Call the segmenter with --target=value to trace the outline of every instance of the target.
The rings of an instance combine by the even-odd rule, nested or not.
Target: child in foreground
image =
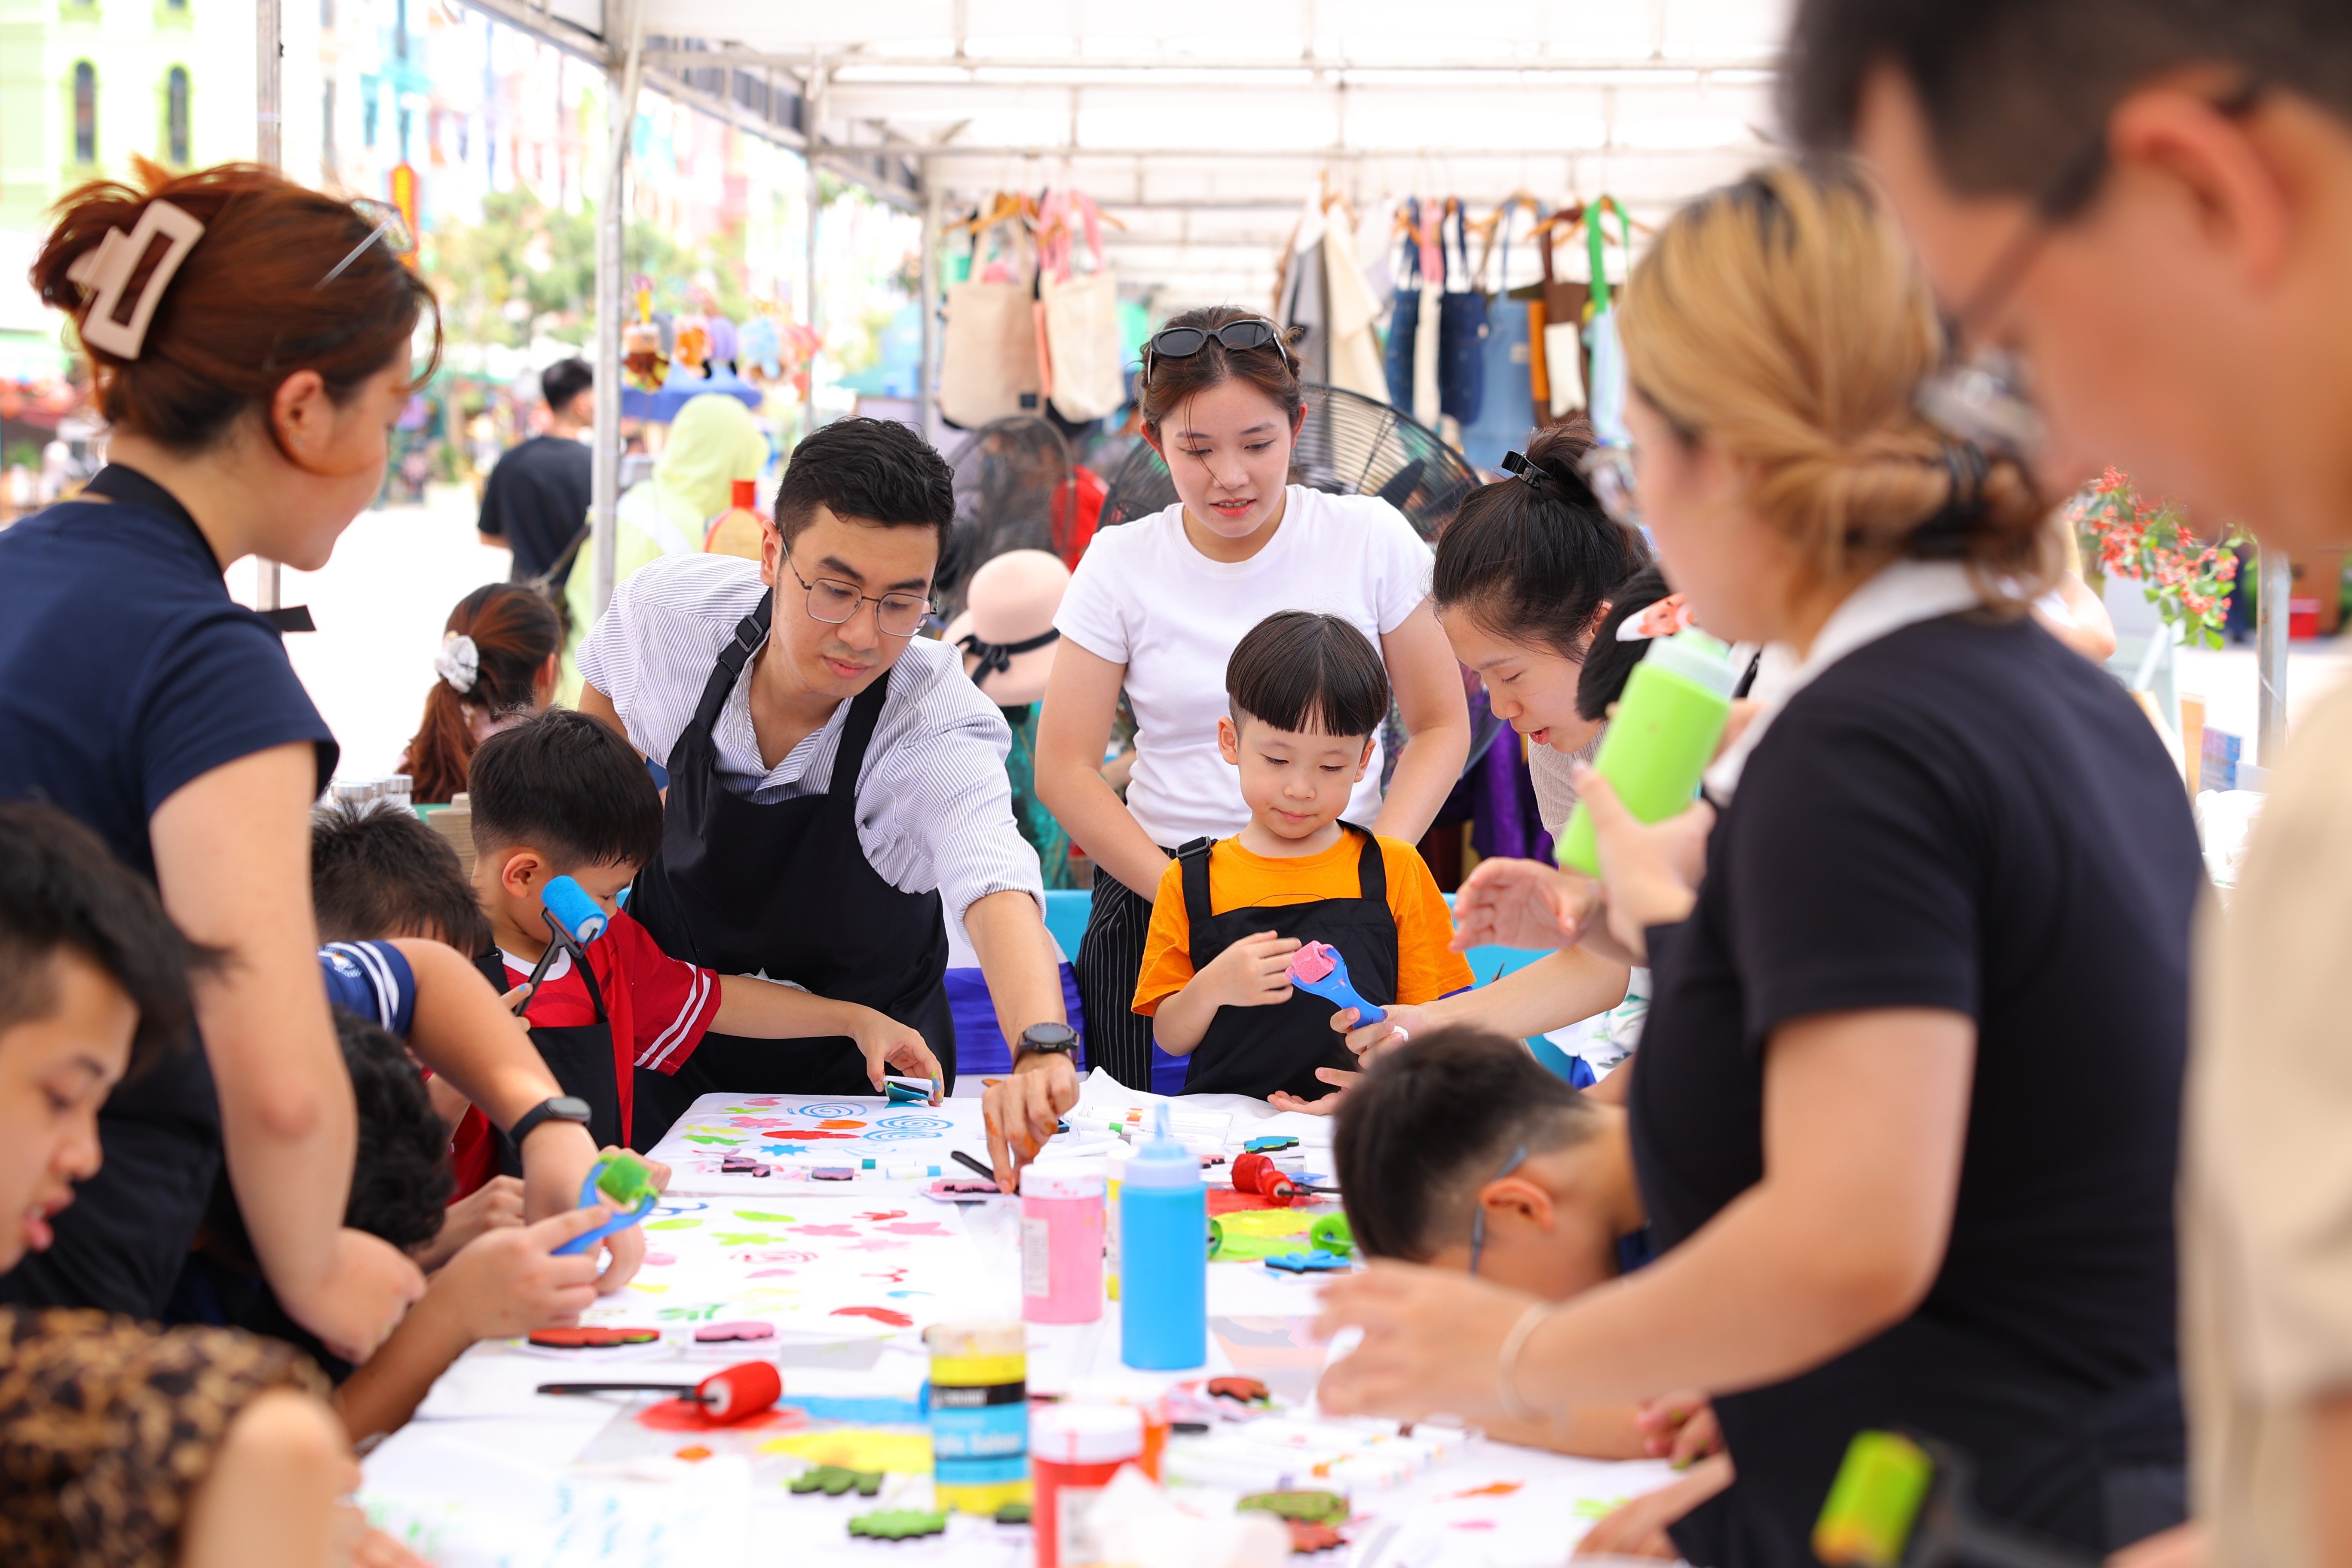
[[[555,709],[487,739],[474,755],[468,780],[476,851],[474,887],[491,925],[496,950],[480,960],[484,973],[502,991],[526,981],[551,941],[543,899],[551,879],[570,876],[607,915],[608,926],[586,949],[589,973],[583,975],[568,952],[559,954],[524,1005],[533,1043],[567,1093],[588,1101],[596,1142],[651,1148],[667,1128],[632,1126],[635,1068],[674,1075],[709,1030],[759,1038],[849,1037],[860,1047],[877,1094],[887,1069],[937,1079],[942,1070],[919,1032],[874,1010],[752,976],[725,975],[668,956],[620,907],[620,895],[662,843],[662,800],[642,761],[614,730],[573,710]],[[461,1190],[471,1191],[512,1160],[479,1114],[469,1113],[457,1131],[455,1148]]]
[[[1645,1212],[1635,1181],[1623,1110],[1580,1092],[1536,1061],[1523,1044],[1471,1027],[1447,1026],[1416,1037],[1377,1058],[1340,1101],[1331,1152],[1351,1228],[1364,1255],[1467,1272],[1543,1299],[1561,1300],[1608,1282],[1646,1261]],[[1580,1551],[1632,1551],[1663,1542],[1663,1525],[1728,1486],[1732,1472],[1710,1409],[1699,1395],[1676,1395],[1640,1405],[1573,1408],[1563,1426],[1546,1427],[1501,1421],[1488,1427],[1496,1438],[1591,1458],[1670,1457],[1691,1474],[1599,1522]]]
[[[1159,882],[1133,1008],[1153,1018],[1155,1041],[1168,1054],[1189,1058],[1185,1093],[1230,1092],[1266,1098],[1280,1109],[1327,1111],[1356,1064],[1335,1034],[1330,1004],[1293,989],[1286,975],[1291,955],[1310,940],[1339,949],[1357,992],[1377,1005],[1429,1002],[1473,983],[1467,962],[1449,948],[1453,927],[1442,896],[1416,848],[1340,821],[1390,708],[1390,684],[1380,654],[1356,626],[1335,616],[1287,610],[1264,619],[1237,644],[1225,672],[1231,714],[1217,721],[1221,753],[1236,769],[1251,820],[1234,838],[1185,844]]]
[[[104,1562],[111,1568],[317,1568],[358,1530],[356,1515],[337,1502],[359,1479],[342,1433],[317,1395],[318,1375],[292,1348],[227,1330],[156,1330],[98,1311],[0,1308],[0,1559],[15,1568],[53,1568]],[[193,953],[148,886],[121,866],[84,826],[44,806],[0,803],[0,1212],[16,1216],[0,1233],[0,1274],[48,1244],[50,1220],[101,1163],[97,1110],[124,1074],[184,1044],[194,1014],[187,985]],[[379,1536],[367,1543],[373,1563],[414,1563],[406,1552]]]

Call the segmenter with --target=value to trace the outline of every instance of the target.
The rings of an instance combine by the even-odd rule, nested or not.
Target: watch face
[[[1077,1038],[1075,1031],[1066,1025],[1050,1023],[1034,1026],[1024,1032],[1021,1043],[1024,1047],[1031,1050],[1061,1051],[1074,1047]]]
[[[544,1104],[550,1119],[576,1121],[584,1124],[591,1121],[593,1110],[584,1099],[570,1096],[551,1098]]]

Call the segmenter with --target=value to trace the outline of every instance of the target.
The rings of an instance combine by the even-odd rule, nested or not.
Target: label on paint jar
[[[1051,1227],[1047,1218],[1024,1217],[1020,1224],[1024,1296],[1045,1300],[1053,1294],[1051,1262]]]

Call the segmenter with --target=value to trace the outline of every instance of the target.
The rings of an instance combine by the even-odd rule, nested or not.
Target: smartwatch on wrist
[[[1013,1057],[1015,1065],[1029,1056],[1057,1055],[1070,1058],[1074,1065],[1078,1047],[1078,1036],[1067,1024],[1047,1022],[1032,1026],[1024,1030],[1014,1048]]]
[[[584,1127],[592,1121],[592,1108],[585,1100],[572,1096],[558,1096],[543,1100],[527,1111],[516,1121],[509,1134],[512,1142],[519,1148],[529,1134],[549,1121],[572,1122]]]

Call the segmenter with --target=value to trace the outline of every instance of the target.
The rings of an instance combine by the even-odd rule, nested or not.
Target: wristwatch
[[[1034,1055],[1058,1055],[1071,1058],[1074,1065],[1079,1044],[1077,1033],[1066,1024],[1047,1022],[1031,1026],[1024,1030],[1014,1049],[1013,1056],[1015,1066],[1024,1058]]]
[[[548,1121],[565,1121],[585,1126],[592,1121],[593,1110],[584,1099],[568,1095],[550,1098],[534,1106],[516,1121],[509,1134],[512,1142],[519,1148],[529,1134]]]

